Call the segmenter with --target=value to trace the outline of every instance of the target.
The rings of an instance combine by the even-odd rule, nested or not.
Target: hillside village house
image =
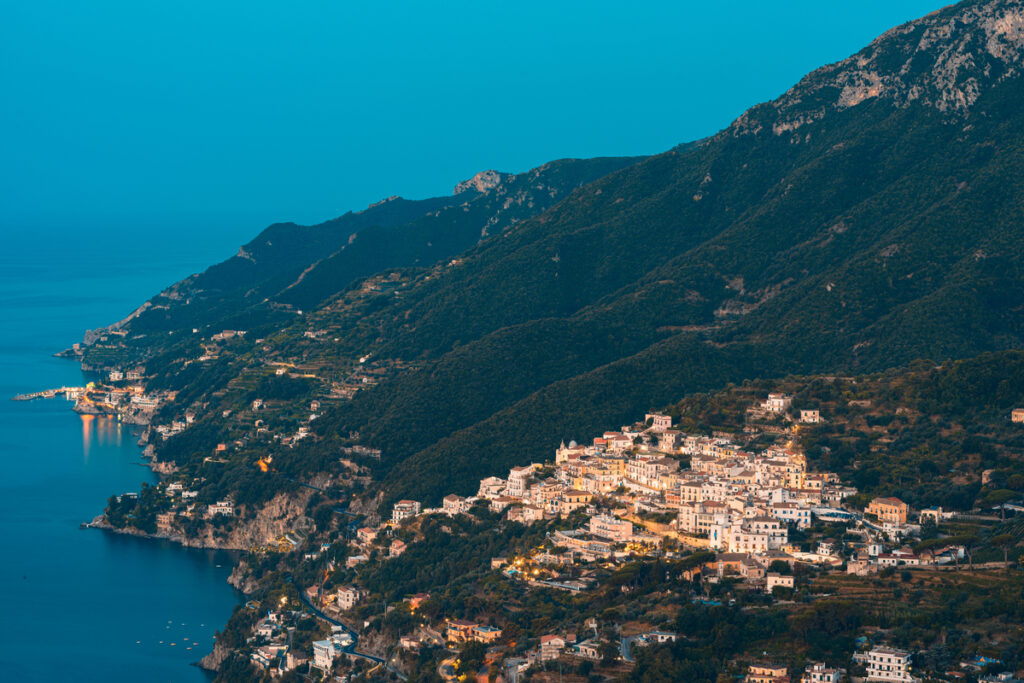
[[[650,421],[651,423],[650,430],[656,432],[661,432],[667,430],[671,427],[672,421],[671,417],[669,416],[658,413],[650,413],[645,415],[645,422]]]
[[[399,523],[404,520],[414,517],[421,512],[421,505],[418,501],[405,500],[401,500],[394,505],[392,516],[392,522]]]
[[[808,665],[799,682],[801,683],[839,683],[845,671],[842,669],[827,667],[824,663],[819,662]]]
[[[482,480],[480,486],[478,493],[478,497],[490,500],[503,496],[506,486],[506,481],[500,478],[492,476]]]
[[[792,404],[792,397],[779,393],[770,393],[767,399],[762,406],[766,412],[776,414],[781,414],[786,412]]]
[[[820,414],[818,410],[800,410],[800,422],[807,424],[816,424],[820,423]]]
[[[346,586],[338,589],[336,593],[336,603],[341,610],[349,610],[361,601],[366,595],[366,591],[353,586]]]
[[[492,626],[480,625],[475,622],[464,620],[452,620],[447,623],[446,634],[446,640],[450,643],[472,642],[493,643],[500,639],[502,630]]]
[[[232,502],[229,500],[221,500],[207,507],[207,516],[210,517],[217,515],[221,515],[230,516],[234,514],[234,510]]]
[[[899,683],[910,683],[916,679],[910,675],[911,655],[907,652],[883,646],[872,649],[867,655],[867,681],[872,682]]]
[[[557,635],[545,635],[540,638],[540,657],[541,661],[547,661],[557,659],[566,645],[565,639]]]
[[[745,683],[790,683],[788,673],[788,668],[780,664],[751,664],[745,679]]]
[[[577,490],[568,490],[561,495],[558,501],[558,512],[560,516],[565,517],[578,509],[585,507],[591,500],[592,494],[588,492]]]
[[[909,516],[909,505],[896,498],[887,497],[885,498],[877,498],[871,501],[866,511],[867,513],[875,515],[880,521],[900,525],[906,524]]]
[[[544,510],[538,506],[534,505],[514,505],[516,506],[510,507],[506,516],[509,521],[518,522],[524,524],[529,524],[544,519]],[[492,511],[495,505],[492,503]]]
[[[332,669],[336,658],[342,654],[344,647],[351,643],[351,639],[346,634],[334,634],[328,639],[313,642],[314,667],[326,672]]]
[[[791,575],[784,575],[773,572],[769,572],[766,577],[766,590],[770,592],[777,586],[788,588],[794,588],[794,577]]]
[[[521,467],[511,468],[507,482],[507,495],[514,497],[523,497],[534,474],[534,470],[532,466],[525,466]]]
[[[590,533],[596,536],[614,541],[623,543],[629,541],[633,535],[633,526],[631,522],[618,519],[610,515],[598,515],[591,518],[589,526]]]
[[[1012,411],[1011,416],[1012,422],[1017,423],[1024,423],[1024,408],[1017,408]]]
[[[444,497],[442,504],[442,510],[445,515],[452,516],[465,512],[469,509],[470,505],[466,498],[453,494]]]

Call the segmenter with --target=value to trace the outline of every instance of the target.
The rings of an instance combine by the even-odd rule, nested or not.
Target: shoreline
[[[184,550],[201,550],[223,552],[229,554],[231,570],[225,582],[243,599],[248,593],[244,589],[244,582],[236,578],[240,562],[240,555],[245,549],[192,540],[181,534],[149,533],[132,527],[118,528],[108,522],[105,513],[101,512],[90,520],[80,523],[79,530],[94,530],[150,541],[164,541],[175,545]],[[150,471],[159,484],[176,469],[157,460],[150,440],[150,420],[148,415],[141,414],[127,415],[115,410],[105,410],[90,406],[86,409],[76,401],[71,407],[72,412],[81,415],[92,415],[113,418],[126,427],[130,435],[138,437],[134,445],[139,449],[139,462],[133,463]],[[209,674],[216,674],[223,662],[233,651],[229,648],[225,648],[215,641],[210,651],[189,664]],[[84,373],[102,372],[101,368],[90,368],[81,361],[81,356],[71,348],[53,354],[54,357],[78,362],[80,370]]]
[[[181,535],[151,534],[132,528],[118,529],[107,522],[104,514],[100,514],[90,521],[81,523],[79,528],[83,530],[97,530],[101,532],[133,537],[145,541],[164,541],[177,545],[180,549],[197,550],[209,550],[227,553],[231,558],[231,572],[225,581],[242,599],[249,594],[233,580],[240,563],[240,559],[236,554],[243,551],[237,549],[205,545],[189,545]],[[222,647],[215,641],[211,650],[197,660],[188,664],[211,674],[216,674],[220,666],[231,653],[232,649]]]

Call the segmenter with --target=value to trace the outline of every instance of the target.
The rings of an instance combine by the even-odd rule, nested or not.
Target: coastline
[[[90,520],[80,524],[79,528],[155,541],[165,541],[185,549],[208,550],[228,553],[231,558],[231,572],[226,580],[229,585],[244,596],[250,594],[256,587],[247,577],[247,572],[239,571],[244,563],[240,559],[240,554],[245,548],[217,542],[216,538],[202,539],[191,539],[181,533],[149,533],[133,527],[118,528],[110,524],[105,513],[101,512]],[[129,426],[131,434],[139,436],[136,442],[141,460],[138,464],[148,469],[156,476],[158,483],[176,471],[174,464],[157,460],[154,446],[150,441],[150,412],[125,412],[115,409],[109,409],[76,400],[71,411],[81,415],[107,416]],[[233,650],[215,641],[211,650],[191,665],[214,675]],[[56,358],[77,361],[83,373],[102,373],[104,368],[93,368],[82,362],[82,353],[72,348],[52,354]],[[137,431],[131,427],[141,428],[141,432]]]

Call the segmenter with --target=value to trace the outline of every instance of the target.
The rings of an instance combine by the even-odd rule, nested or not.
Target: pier
[[[20,394],[13,397],[12,400],[17,401],[29,401],[39,399],[51,399],[62,394],[69,400],[76,400],[86,391],[86,387],[76,387],[62,386],[62,387],[24,394]]]

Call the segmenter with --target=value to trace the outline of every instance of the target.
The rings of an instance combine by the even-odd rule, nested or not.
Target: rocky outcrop
[[[498,186],[507,179],[512,177],[512,175],[491,170],[486,170],[476,174],[471,178],[457,184],[454,189],[453,194],[457,195],[467,191],[473,190],[480,193],[484,193]]]
[[[309,529],[313,523],[305,516],[305,509],[312,492],[306,488],[290,494],[280,493],[258,510],[252,518],[237,519],[231,529],[224,535],[213,527],[207,527],[201,535],[195,538],[181,539],[182,543],[187,546],[233,550],[246,550],[256,546],[260,546],[291,531]]]
[[[251,569],[245,559],[242,559],[234,566],[228,579],[228,583],[244,594],[250,594],[255,591],[258,586],[257,581],[252,577]]]
[[[165,539],[189,547],[228,550],[246,550],[266,544],[268,540],[276,539],[290,531],[302,531],[312,528],[312,522],[304,514],[312,491],[305,489],[290,494],[280,493],[257,511],[253,517],[238,519],[227,533],[209,525],[200,536],[186,537],[180,533],[159,533],[151,534],[132,528],[119,529],[112,526],[103,514],[98,516],[84,526],[108,530],[118,533],[143,537]]]
[[[232,651],[229,647],[222,646],[218,643],[215,644],[212,652],[202,658],[199,662],[199,666],[204,669],[210,671],[218,671],[225,661],[231,656]]]
[[[828,112],[845,110],[872,99],[886,100],[899,107],[920,103],[952,116],[967,114],[985,89],[1021,72],[1024,59],[1024,0],[979,0],[961,3],[892,29],[882,35],[858,53],[842,61],[817,69],[775,101],[752,108],[733,123],[728,130],[733,135],[756,134],[769,131],[776,135],[790,134],[807,124],[824,118]]]

